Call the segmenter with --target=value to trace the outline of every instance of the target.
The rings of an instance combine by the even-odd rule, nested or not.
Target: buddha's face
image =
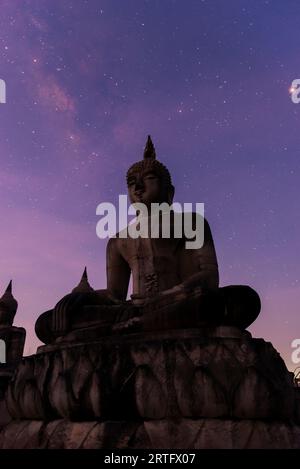
[[[132,204],[137,202],[145,204],[149,209],[151,203],[160,203],[166,201],[166,197],[164,195],[163,185],[158,175],[152,170],[141,172],[136,172],[131,175],[128,179],[128,187],[129,197]]]

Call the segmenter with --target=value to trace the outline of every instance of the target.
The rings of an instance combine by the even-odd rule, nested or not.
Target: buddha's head
[[[129,169],[127,173],[127,182],[129,197],[131,203],[144,203],[149,208],[151,203],[161,203],[165,202],[171,205],[173,201],[174,193],[174,188],[172,184],[170,173],[166,167],[156,159],[155,149],[150,136],[148,137],[144,152],[143,160],[134,163]]]

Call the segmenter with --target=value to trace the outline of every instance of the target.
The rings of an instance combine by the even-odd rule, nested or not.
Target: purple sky
[[[176,188],[175,199],[180,202],[204,202],[214,238],[219,262],[221,284],[250,284],[262,297],[262,314],[250,329],[253,335],[273,342],[291,370],[297,366],[290,362],[292,340],[300,337],[300,248],[299,185],[300,158],[299,107],[291,102],[288,90],[293,79],[300,78],[299,32],[300,28],[300,4],[298,0],[243,0],[227,2],[223,0],[125,0],[2,0],[0,4],[0,77],[7,83],[7,104],[0,104],[0,288],[4,289],[11,277],[14,282],[14,293],[19,303],[15,324],[27,328],[26,353],[34,353],[38,342],[34,334],[34,323],[39,314],[50,308],[76,285],[86,264],[92,286],[105,289],[105,241],[96,237],[96,206],[103,201],[116,202],[118,193],[126,193],[125,172],[129,165],[141,157],[147,134],[152,135],[159,159],[170,168]]]

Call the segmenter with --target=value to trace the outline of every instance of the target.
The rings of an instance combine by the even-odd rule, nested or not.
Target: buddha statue
[[[260,301],[256,292],[248,286],[231,286],[219,288],[219,278],[217,258],[209,223],[204,218],[204,243],[199,249],[187,249],[185,235],[179,238],[174,236],[171,223],[171,237],[141,237],[133,238],[119,233],[107,242],[107,290],[95,290],[88,284],[86,269],[78,286],[69,294],[57,303],[54,309],[41,315],[36,324],[36,333],[45,344],[60,340],[78,338],[74,331],[85,330],[84,337],[90,337],[93,331],[100,335],[199,327],[215,327],[221,325],[229,325],[244,330],[255,320],[260,311]],[[144,204],[148,210],[147,216],[151,218],[151,203],[173,205],[174,189],[168,169],[156,159],[156,151],[149,135],[142,160],[132,165],[127,172],[127,182],[129,198],[132,204]],[[131,274],[133,290],[130,299],[126,301]],[[197,214],[192,214],[192,220],[195,221]],[[193,227],[198,227],[194,222]]]
[[[10,281],[4,293],[0,299],[0,339],[5,342],[6,356],[5,363],[0,366],[3,371],[14,367],[16,363],[21,360],[23,353],[26,332],[24,328],[14,326],[13,324],[16,313],[18,307],[18,303],[14,297],[12,291],[12,281]]]

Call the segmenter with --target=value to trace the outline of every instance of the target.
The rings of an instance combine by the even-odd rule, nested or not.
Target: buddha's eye
[[[157,176],[154,174],[149,174],[145,176],[144,179],[145,180],[152,180],[157,179]]]

